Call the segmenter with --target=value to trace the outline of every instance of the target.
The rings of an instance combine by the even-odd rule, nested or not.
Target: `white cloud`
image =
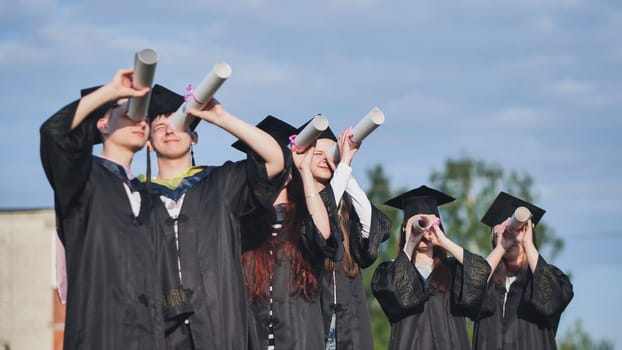
[[[49,14],[54,12],[56,8],[56,0],[0,0],[0,27],[10,26],[14,25],[21,26],[27,26],[36,21],[44,21]]]
[[[527,107],[510,107],[493,113],[490,118],[492,122],[498,125],[515,128],[515,127],[526,128],[531,127],[542,117],[542,113],[535,109]]]
[[[437,119],[440,117],[448,117],[451,111],[451,108],[448,102],[437,96],[430,95],[416,91],[407,91],[399,96],[390,100],[386,104],[387,110],[392,111],[394,115],[398,115],[402,116],[401,120],[416,120]]]
[[[534,0],[512,1],[479,0],[460,1],[460,3],[466,6],[474,6],[486,8],[497,8],[502,7],[505,9],[514,10],[518,9],[527,10],[558,9],[562,8],[567,9],[575,9],[584,5],[585,4],[584,0]]]
[[[571,96],[584,95],[593,92],[594,88],[592,83],[580,81],[572,79],[566,79],[558,81],[551,84],[547,89],[550,93],[555,95],[562,96]]]
[[[497,65],[497,69],[513,71],[514,70],[539,70],[548,67],[562,67],[571,65],[576,63],[578,61],[574,53],[558,53],[556,54],[535,54],[517,58],[510,60],[500,61]]]
[[[532,20],[530,24],[530,26],[538,32],[546,33],[550,33],[554,31],[557,27],[557,25],[555,21],[552,17],[548,16],[538,16],[538,17]]]

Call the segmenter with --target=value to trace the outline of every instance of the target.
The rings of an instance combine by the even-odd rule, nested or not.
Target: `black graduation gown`
[[[291,275],[291,266],[289,262],[283,255],[281,250],[277,250],[276,254],[277,258],[272,278],[273,316],[272,320],[275,339],[275,350],[320,350],[325,348],[324,332],[321,305],[319,296],[312,300],[307,300],[303,297],[298,295],[291,295],[290,287],[293,279]],[[331,229],[331,235],[328,241],[324,239],[317,228],[313,223],[311,216],[307,215],[300,230],[301,240],[300,248],[308,258],[316,278],[320,282],[325,257],[339,261],[343,255],[343,249],[334,198],[331,188],[327,187],[320,194],[327,208]],[[251,313],[251,349],[267,349],[270,317],[270,304],[254,301],[250,303]],[[257,235],[244,234],[243,238],[247,241],[245,245],[249,249],[253,248],[250,241],[256,241]],[[255,228],[264,239],[273,239],[265,233],[267,225],[263,224],[261,229]],[[262,218],[256,217],[254,222],[265,222],[265,214]],[[287,236],[287,232],[281,232],[279,237]]]
[[[497,349],[510,350],[527,349],[532,350],[557,349],[555,338],[561,314],[573,297],[573,287],[567,276],[555,266],[547,264],[543,258],[539,257],[534,274],[528,269],[520,273],[510,287],[505,306],[505,317],[503,313],[503,303],[505,296],[505,286],[497,286],[491,278],[484,303],[479,318],[475,324],[473,342],[473,349]]]
[[[179,243],[182,277],[182,287],[191,305],[190,311],[186,302],[180,309],[171,312],[188,312],[193,349],[246,349],[248,345],[248,308],[240,257],[241,253],[240,217],[261,207],[271,206],[287,176],[287,171],[269,181],[264,161],[250,151],[247,160],[233,162],[229,161],[220,166],[206,168],[194,177],[184,179],[176,191],[166,191],[154,184],[154,215],[159,222],[157,230],[164,231],[157,234],[166,240],[163,246],[174,247],[174,221],[169,216],[159,196],[164,195],[170,198],[180,197],[182,191],[185,195],[178,220]],[[179,340],[187,336],[185,326],[179,326],[167,336],[176,338],[177,349],[185,349],[189,347]],[[173,270],[177,271],[177,257],[168,260],[168,266],[176,266]],[[291,157],[285,157],[286,169],[290,167]],[[170,287],[173,282],[164,290],[175,293]],[[173,254],[164,254],[169,258]]]
[[[87,119],[72,131],[71,126],[78,102],[78,100],[64,107],[41,126],[41,159],[45,172],[54,192],[58,231],[65,247],[68,283],[67,304],[64,335],[64,349],[163,349],[163,331],[157,273],[155,267],[155,254],[148,224],[149,214],[146,195],[142,192],[141,211],[137,218],[133,213],[123,183],[134,189],[135,182],[128,181],[125,173],[119,165],[92,155],[92,147],[99,136],[92,120]]]
[[[325,338],[328,334],[333,313],[336,309],[336,346],[337,350],[354,349],[373,349],[373,342],[367,300],[361,271],[354,277],[346,276],[343,269],[343,261],[335,263],[335,274],[337,297],[337,302],[335,306],[333,276],[331,271],[324,271],[322,275],[322,289],[321,298],[324,324]],[[372,213],[369,238],[363,238],[361,234],[361,228],[358,216],[355,211],[350,205],[350,238],[349,243],[351,256],[361,269],[368,267],[376,260],[380,243],[389,238],[392,224],[389,218],[372,205]],[[351,201],[347,192],[344,196],[344,200]]]
[[[470,349],[464,316],[478,311],[482,303],[490,270],[488,263],[481,257],[464,250],[463,266],[453,258],[449,258],[442,262],[447,265],[452,275],[451,288],[445,294],[427,286],[423,278],[404,252],[400,252],[395,261],[382,263],[375,271],[372,282],[372,290],[374,294],[391,323],[391,333],[389,349],[428,349],[443,350]]]

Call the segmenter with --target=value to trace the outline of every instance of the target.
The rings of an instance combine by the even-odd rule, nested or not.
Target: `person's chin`
[[[421,252],[426,252],[433,247],[429,244],[424,244],[420,243],[417,247],[417,250]]]
[[[508,249],[504,255],[505,258],[511,260],[512,260],[518,257],[520,253],[520,250],[517,248],[519,247],[512,247]]]

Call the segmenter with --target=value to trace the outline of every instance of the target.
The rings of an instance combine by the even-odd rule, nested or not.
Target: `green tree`
[[[381,245],[378,257],[375,263],[363,271],[363,278],[366,291],[371,322],[374,345],[375,349],[386,349],[389,342],[390,330],[390,326],[383,311],[371,292],[371,279],[376,268],[379,263],[392,259],[396,254],[397,228],[401,222],[400,215],[401,215],[397,209],[381,204],[393,197],[394,193],[390,188],[390,182],[381,165],[378,165],[366,172],[370,183],[370,187],[366,194],[372,203],[373,203],[390,218],[393,223],[393,231],[389,240]]]
[[[591,336],[587,333],[583,327],[582,321],[580,319],[575,321],[572,327],[568,329],[563,338],[558,345],[559,350],[613,350],[614,348],[613,344],[607,340],[598,340],[600,341],[593,340]]]

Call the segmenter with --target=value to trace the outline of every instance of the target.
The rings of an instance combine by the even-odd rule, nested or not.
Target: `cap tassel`
[[[152,188],[151,177],[151,153],[149,145],[146,147],[147,153],[147,157],[146,161],[147,165],[146,174],[146,190],[147,194],[146,198],[147,202],[147,206],[150,210],[151,208],[151,192]]]
[[[191,157],[191,163],[193,167],[196,166],[196,162],[195,161],[193,148],[192,145],[190,149]]]

